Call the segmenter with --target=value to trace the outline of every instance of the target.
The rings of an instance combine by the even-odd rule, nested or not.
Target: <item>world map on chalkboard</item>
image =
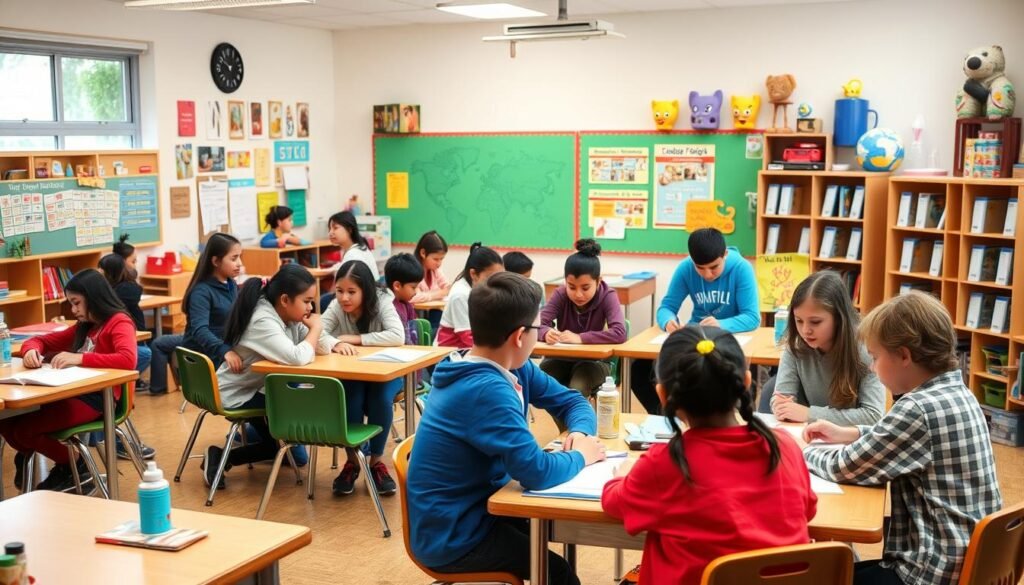
[[[574,221],[566,221],[575,215],[574,189],[575,183],[574,137],[567,135],[480,136],[433,136],[428,140],[421,137],[376,137],[375,142],[377,177],[377,214],[393,216],[393,239],[397,242],[416,242],[423,232],[436,229],[452,244],[466,245],[479,241],[492,246],[565,249],[571,247],[574,236]],[[404,207],[387,198],[387,173],[408,173],[408,196]]]

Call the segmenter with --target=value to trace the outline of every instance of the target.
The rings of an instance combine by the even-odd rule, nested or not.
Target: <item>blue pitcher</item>
[[[857,142],[868,130],[868,113],[874,114],[874,124],[870,127],[875,129],[878,125],[878,112],[869,108],[869,101],[858,98],[844,98],[835,100],[834,145],[850,147],[856,146]]]

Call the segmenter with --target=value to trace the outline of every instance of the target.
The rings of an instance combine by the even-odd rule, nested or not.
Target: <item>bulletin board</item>
[[[733,232],[725,234],[728,245],[737,247],[744,256],[753,256],[755,252],[754,214],[748,211],[748,193],[757,193],[757,172],[762,168],[763,136],[760,132],[719,131],[713,132],[674,131],[670,132],[580,132],[578,153],[579,175],[579,237],[597,237],[604,251],[612,252],[677,255],[685,254],[689,232],[684,228],[686,201],[716,199],[726,204],[721,209],[733,208]],[[599,218],[621,218],[626,224],[624,235],[618,228],[606,231],[601,227],[607,220]],[[592,221],[591,212],[600,219]]]

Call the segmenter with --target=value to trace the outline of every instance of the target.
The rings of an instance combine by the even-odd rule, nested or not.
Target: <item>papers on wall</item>
[[[305,166],[299,165],[281,166],[284,189],[291,190],[308,189],[309,187],[307,170]]]
[[[69,190],[56,193],[49,193],[44,195],[44,205],[47,225],[50,231],[75,227],[75,190]]]
[[[256,190],[253,179],[233,180],[229,182],[230,224],[235,235],[244,240],[258,237],[260,232],[257,214],[256,195]]]
[[[45,231],[43,197],[41,193],[25,193],[0,196],[0,213],[2,217],[3,235],[8,236],[21,235]]]
[[[229,223],[228,204],[228,186],[226,181],[199,181],[198,201],[201,213],[204,233],[210,233],[219,230],[221,226]]]
[[[75,202],[76,243],[79,247],[113,242],[113,230],[119,225],[120,209],[120,193],[116,191],[99,189],[101,190],[76,190]]]

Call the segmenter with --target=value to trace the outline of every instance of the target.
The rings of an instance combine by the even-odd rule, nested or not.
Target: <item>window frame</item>
[[[139,71],[139,51],[114,47],[91,46],[46,42],[38,42],[0,37],[0,52],[45,56],[50,58],[51,72],[52,106],[55,120],[51,121],[15,120],[0,119],[0,136],[24,137],[29,136],[55,137],[54,147],[45,150],[65,150],[66,138],[70,136],[129,136],[131,143],[129,149],[142,148],[142,138]],[[126,121],[64,121],[63,98],[63,76],[61,60],[65,58],[104,59],[123,63],[125,74],[124,88],[125,94]]]

